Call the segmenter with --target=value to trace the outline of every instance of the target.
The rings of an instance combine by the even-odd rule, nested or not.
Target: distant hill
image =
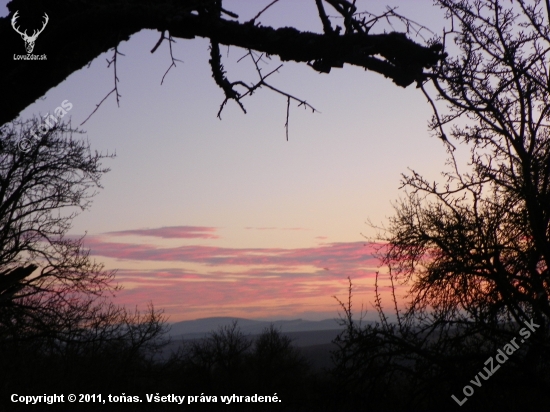
[[[222,327],[231,325],[236,320],[242,332],[247,335],[256,335],[261,333],[272,324],[279,330],[284,333],[337,330],[343,329],[335,319],[329,319],[318,321],[310,321],[301,319],[291,320],[264,321],[241,318],[229,317],[214,317],[210,318],[204,318],[195,320],[172,323],[169,335],[174,338],[195,339],[205,337],[211,332],[215,331]]]
[[[212,332],[216,331],[221,327],[230,326],[235,320],[243,333],[253,339],[272,324],[291,339],[294,346],[298,348],[314,369],[318,370],[332,367],[330,352],[338,348],[332,342],[344,328],[338,324],[337,319],[329,319],[318,321],[312,321],[300,319],[290,320],[265,321],[231,317],[213,317],[172,323],[169,335],[172,339],[171,343],[164,348],[160,357],[167,358],[169,354],[177,351],[183,341],[190,341],[207,337]],[[363,324],[372,323],[363,320]]]

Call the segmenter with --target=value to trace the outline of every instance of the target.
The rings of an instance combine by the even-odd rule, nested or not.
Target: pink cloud
[[[193,245],[189,246],[165,247],[143,244],[107,242],[93,236],[84,239],[84,247],[91,248],[91,255],[141,261],[165,261],[201,263],[209,266],[236,265],[248,266],[253,265],[273,265],[288,268],[306,265],[321,268],[348,268],[368,264],[373,265],[377,259],[372,245],[361,242],[348,242],[332,243],[315,247],[290,249],[276,248],[231,248]]]
[[[133,270],[121,268],[117,273],[117,281],[128,287],[117,294],[119,303],[135,306],[136,302],[142,303],[151,301],[159,308],[163,308],[176,319],[188,319],[200,316],[220,316],[224,315],[251,317],[251,308],[264,308],[255,310],[255,316],[266,316],[274,310],[278,311],[287,306],[293,308],[289,313],[316,311],[338,310],[332,295],[345,297],[348,276],[357,285],[362,285],[362,292],[373,294],[375,273],[372,267],[376,262],[362,242],[338,243],[316,248],[282,249],[241,249],[193,247],[191,251],[187,249],[186,261],[208,263],[201,271],[166,267],[148,270]],[[184,254],[179,247],[176,252],[163,250],[159,252],[153,246],[133,245],[114,246],[108,242],[102,243],[96,240],[94,248],[100,245],[117,257],[135,254],[135,257],[153,257],[158,260]],[[241,265],[242,269],[236,272],[225,267],[229,261]],[[305,265],[313,265],[317,269],[309,270],[300,269]]]
[[[198,281],[181,277],[167,278],[157,277],[153,272],[119,271],[117,277],[119,281],[131,283],[132,287],[124,289],[116,295],[125,303],[153,301],[157,307],[170,307],[175,305],[184,308],[216,306],[220,307],[237,306],[245,307],[251,305],[269,307],[284,305],[291,305],[295,308],[307,304],[303,301],[317,301],[331,304],[333,295],[341,295],[345,293],[346,279],[343,275],[330,282],[315,274],[301,274],[296,277],[284,276],[272,277],[264,276],[248,277],[229,282],[220,276],[199,276],[202,280]],[[372,274],[363,273],[363,278],[356,277],[354,281],[358,283],[367,280],[372,283]],[[369,288],[364,288],[364,293]]]
[[[106,235],[117,236],[147,236],[165,238],[192,238],[215,239],[219,239],[218,235],[212,234],[218,229],[211,227],[189,226],[173,226],[169,227],[165,227],[150,229],[142,229],[119,231],[107,232]]]
[[[336,242],[301,248],[239,248],[193,245],[170,247],[121,241],[111,242],[114,238],[103,236],[89,236],[84,238],[84,246],[90,249],[93,256],[133,261],[156,262],[155,269],[128,269],[121,261],[116,280],[126,288],[117,293],[117,302],[131,306],[151,301],[159,308],[164,308],[173,321],[208,316],[219,316],[264,317],[287,308],[288,313],[306,313],[334,311],[336,317],[338,306],[333,295],[345,298],[347,291],[347,277],[351,278],[357,287],[357,304],[373,302],[375,270],[379,263],[376,252],[382,245],[359,242]],[[211,235],[214,229],[207,231],[198,228],[170,231],[182,227],[116,232],[108,235],[134,235],[163,237],[180,235],[201,234]],[[387,282],[381,280],[379,291],[387,294]],[[186,263],[195,268],[200,265],[199,269],[186,268]]]
[[[144,271],[122,270],[118,272],[117,279],[130,286],[117,293],[117,303],[126,304],[133,307],[138,301],[141,306],[146,302],[152,301],[157,308],[164,308],[173,321],[208,316],[232,316],[253,317],[267,316],[271,313],[325,312],[332,312],[335,318],[339,307],[333,295],[345,300],[347,296],[347,275],[351,276],[354,284],[354,301],[357,311],[363,304],[365,309],[371,309],[371,304],[374,300],[374,271],[355,269],[326,278],[322,270],[312,273],[261,273],[257,271],[245,271],[246,277],[234,279],[235,274],[222,271],[193,275],[186,271],[174,269],[163,269],[160,273]],[[385,285],[379,288],[385,306],[391,303],[389,291]],[[173,276],[167,278],[162,275],[168,272]]]

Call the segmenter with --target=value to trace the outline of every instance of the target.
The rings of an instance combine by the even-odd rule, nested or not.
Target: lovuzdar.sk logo
[[[33,35],[28,35],[26,29],[23,33],[16,25],[17,20],[19,16],[17,10],[11,20],[11,24],[14,30],[19,34],[20,34],[25,43],[25,48],[28,55],[14,55],[14,60],[46,60],[46,55],[39,55],[41,56],[33,55],[32,53],[34,49],[35,43],[38,37],[43,31],[48,23],[49,19],[48,15],[45,12],[44,15],[45,20],[43,23],[42,28],[38,30],[33,30]]]

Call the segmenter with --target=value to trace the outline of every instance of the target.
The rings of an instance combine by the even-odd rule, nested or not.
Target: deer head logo
[[[26,30],[22,33],[16,25],[16,21],[18,17],[18,10],[12,17],[11,23],[13,28],[17,33],[21,35],[22,38],[25,42],[25,47],[28,54],[32,53],[36,40],[39,34],[43,31],[49,20],[48,14],[44,13],[45,18],[45,22],[40,30],[34,30],[32,36],[27,35]]]

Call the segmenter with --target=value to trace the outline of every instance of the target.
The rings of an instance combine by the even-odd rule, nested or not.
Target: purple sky
[[[426,131],[431,112],[423,95],[413,86],[403,90],[379,75],[351,67],[335,69],[329,75],[317,73],[305,65],[286,63],[279,73],[270,78],[273,85],[309,101],[321,114],[291,105],[289,142],[285,137],[286,99],[263,89],[244,102],[246,115],[230,101],[219,119],[215,118],[224,95],[213,81],[208,63],[208,42],[202,39],[178,40],[173,46],[174,56],[182,61],[161,80],[171,61],[166,42],[154,54],[150,53],[160,34],[144,30],[121,44],[118,65],[120,108],[111,96],[83,127],[93,149],[118,155],[103,164],[111,168],[90,210],[76,217],[71,234],[86,235],[85,242],[93,257],[111,269],[118,269],[118,281],[126,288],[117,295],[117,302],[142,308],[150,301],[170,315],[171,322],[209,316],[238,316],[263,319],[290,318],[324,319],[337,316],[338,305],[331,295],[346,296],[347,276],[357,285],[356,308],[373,301],[374,276],[378,263],[364,237],[376,234],[365,222],[383,224],[393,213],[391,202],[404,195],[400,187],[400,174],[412,168],[437,181],[446,159],[445,146]],[[64,100],[71,101],[73,126],[84,121],[113,86],[113,71],[105,66],[109,53],[101,56],[24,111],[22,117],[51,111]],[[313,0],[282,0],[259,19],[264,25],[289,26],[321,32]],[[444,26],[442,15],[430,0],[404,1],[358,1],[359,9],[380,13],[387,4],[399,6],[399,11],[440,34]],[[249,61],[236,62],[246,53],[238,48],[223,48],[224,65],[231,80],[256,81],[256,75]],[[226,0],[226,8],[238,13],[243,20],[249,19],[271,1]],[[275,57],[263,67],[267,73],[280,63]],[[41,53],[38,38],[35,53]],[[381,24],[379,31],[392,29]],[[404,31],[398,23],[394,30]]]

